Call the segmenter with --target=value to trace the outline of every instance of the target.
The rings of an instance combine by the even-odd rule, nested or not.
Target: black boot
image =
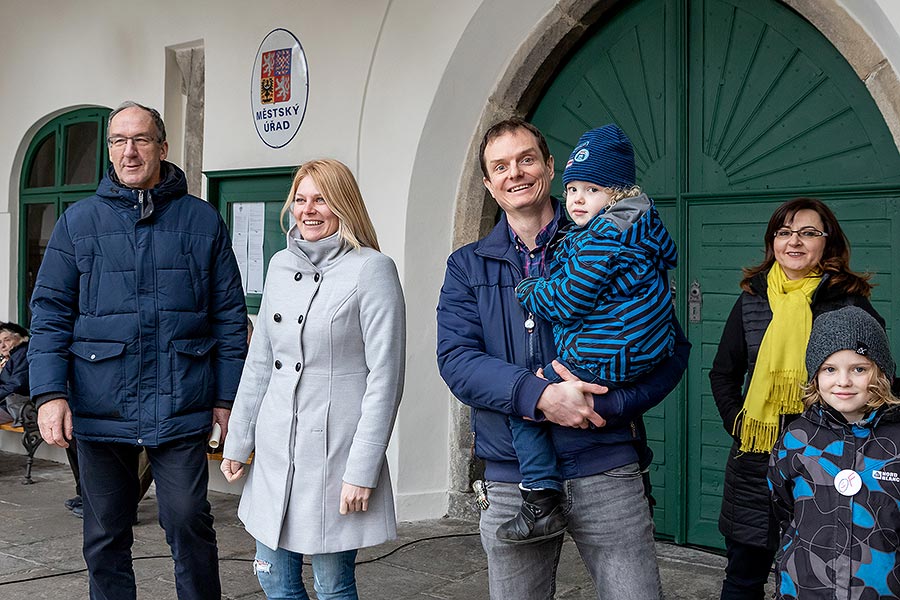
[[[550,489],[523,490],[521,492],[524,501],[519,511],[515,517],[498,528],[497,537],[502,540],[514,543],[531,542],[564,534],[567,523],[563,511],[563,503],[565,496],[562,492]]]

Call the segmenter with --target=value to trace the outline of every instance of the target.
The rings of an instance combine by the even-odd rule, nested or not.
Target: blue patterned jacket
[[[602,380],[612,382],[634,381],[672,353],[674,342],[672,299],[665,272],[676,267],[677,249],[652,202],[644,193],[636,197],[623,199],[593,218],[586,226],[573,230],[564,238],[550,266],[549,278],[527,278],[517,286],[518,297],[527,310],[554,323],[553,333],[559,356],[571,365],[586,369]]]
[[[776,597],[780,599],[831,599],[835,598],[876,599],[900,597],[900,564],[897,557],[900,540],[900,408],[880,409],[859,423],[848,424],[841,414],[829,407],[817,404],[808,409],[788,427],[771,454],[768,474],[775,515],[781,523],[782,541],[776,557]],[[854,476],[859,478],[860,488],[854,495],[842,495],[835,486],[848,478],[837,474],[851,469],[851,492]]]

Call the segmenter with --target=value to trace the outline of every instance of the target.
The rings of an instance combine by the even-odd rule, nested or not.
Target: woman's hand
[[[240,479],[245,474],[245,464],[237,461],[222,458],[220,469],[229,483],[232,483]]]
[[[339,513],[343,515],[353,512],[367,511],[368,507],[368,500],[371,494],[372,488],[361,487],[344,482],[342,485],[340,507]]]

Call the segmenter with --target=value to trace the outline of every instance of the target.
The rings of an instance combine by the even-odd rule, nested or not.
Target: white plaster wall
[[[359,130],[359,180],[370,206],[390,207],[382,213],[372,212],[383,251],[395,258],[401,271],[405,273],[405,252],[409,231],[419,228],[420,223],[407,221],[409,206],[414,204],[427,214],[445,200],[442,193],[408,195],[420,135],[443,74],[462,34],[481,0],[461,0],[429,3],[426,17],[421,0],[394,0],[389,7],[373,59]],[[406,387],[389,456],[396,483],[397,509],[401,519],[420,519],[445,514],[447,505],[449,450],[449,426],[446,391],[436,371],[434,312],[436,289],[423,290],[431,281],[405,275],[404,283],[410,319],[423,309],[431,316],[419,322],[410,321],[408,328],[408,362]],[[435,251],[430,241],[415,247],[414,253]],[[423,295],[431,305],[418,306]],[[442,221],[440,225],[449,230],[450,221]]]
[[[551,0],[490,0],[481,4],[463,32],[448,64],[442,73],[440,83],[420,134],[409,191],[410,201],[406,215],[405,264],[406,281],[416,284],[407,288],[408,327],[415,344],[408,356],[408,372],[416,375],[407,378],[405,400],[427,398],[445,406],[444,424],[450,424],[450,404],[457,402],[449,393],[438,373],[435,358],[435,310],[448,256],[452,250],[453,223],[459,184],[464,170],[479,160],[470,151],[470,144],[484,133],[476,129],[490,96],[505,71],[514,53],[555,3]]]
[[[151,11],[141,4],[112,5],[102,0],[46,0],[39,2],[5,2],[0,10],[0,31],[6,52],[0,63],[0,77],[5,83],[0,93],[0,121],[6,142],[0,146],[0,253],[15,256],[14,228],[18,222],[16,198],[22,155],[35,129],[57,114],[78,106],[97,105],[112,107],[127,97],[162,109],[165,93],[165,47],[202,39],[206,50],[206,96],[204,170],[292,165],[313,156],[330,155],[345,161],[355,171],[360,113],[375,39],[389,0],[302,0],[267,0],[248,5],[240,0],[204,1],[158,0]],[[305,121],[295,140],[283,149],[270,149],[259,140],[250,117],[250,74],[258,45],[267,32],[276,27],[291,29],[303,43],[310,65],[310,97]],[[14,263],[0,260],[0,318],[15,318],[15,271]],[[386,237],[403,230],[402,225],[384,219]]]
[[[76,107],[97,105],[113,107],[125,98],[164,108],[166,47],[203,39],[206,61],[204,171],[294,165],[316,156],[333,156],[347,163],[357,174],[385,252],[396,260],[411,304],[417,298],[428,297],[427,322],[411,323],[409,355],[424,358],[424,374],[412,369],[390,452],[401,519],[441,516],[445,510],[447,487],[447,397],[434,368],[433,308],[437,290],[418,289],[434,282],[411,279],[404,273],[407,231],[408,193],[421,132],[448,63],[480,0],[463,0],[451,3],[402,0],[261,0],[250,5],[238,0],[205,1],[158,0],[151,11],[137,2],[115,5],[99,0],[44,0],[36,2],[5,2],[0,7],[0,31],[6,52],[0,62],[0,123],[5,136],[0,148],[0,254],[10,258],[0,260],[0,319],[16,318],[18,188],[23,156],[34,132],[51,118]],[[283,149],[270,149],[258,139],[249,110],[250,74],[258,45],[267,32],[276,27],[288,28],[301,40],[309,62],[310,95],[305,121],[296,138]],[[429,213],[438,202],[452,207],[452,193],[418,195],[416,214]],[[424,242],[429,251],[447,252]],[[440,226],[448,231],[452,225],[447,219]]]
[[[838,4],[842,6],[864,29],[879,47],[891,64],[896,72],[900,72],[900,19],[900,3],[896,0],[838,0]]]

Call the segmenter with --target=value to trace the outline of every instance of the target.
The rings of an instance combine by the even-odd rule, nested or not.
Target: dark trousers
[[[769,577],[776,551],[762,547],[747,545],[725,537],[727,558],[726,573],[721,592],[720,600],[763,600],[765,595],[765,585]]]
[[[133,538],[132,526],[140,491],[138,475],[138,456],[142,448],[127,444],[90,442],[81,439],[78,443],[78,455],[84,512],[84,555],[89,573],[91,600],[134,600],[137,596],[131,557]],[[208,480],[205,436],[201,435],[172,442],[147,451],[156,485],[160,524],[163,528],[174,559],[176,588],[179,600],[219,599],[221,595],[216,538],[207,494]]]
[[[72,472],[75,483],[75,496],[82,496],[80,480],[80,474],[78,460],[77,447],[78,445],[74,436],[69,442],[69,446],[65,449],[71,472]]]
[[[138,473],[140,489],[139,500],[144,497],[153,481],[152,473],[146,452],[141,452],[138,461]],[[69,446],[65,449],[70,468],[72,472],[75,483],[75,496],[81,496],[81,489],[76,439],[73,437],[69,442]]]

